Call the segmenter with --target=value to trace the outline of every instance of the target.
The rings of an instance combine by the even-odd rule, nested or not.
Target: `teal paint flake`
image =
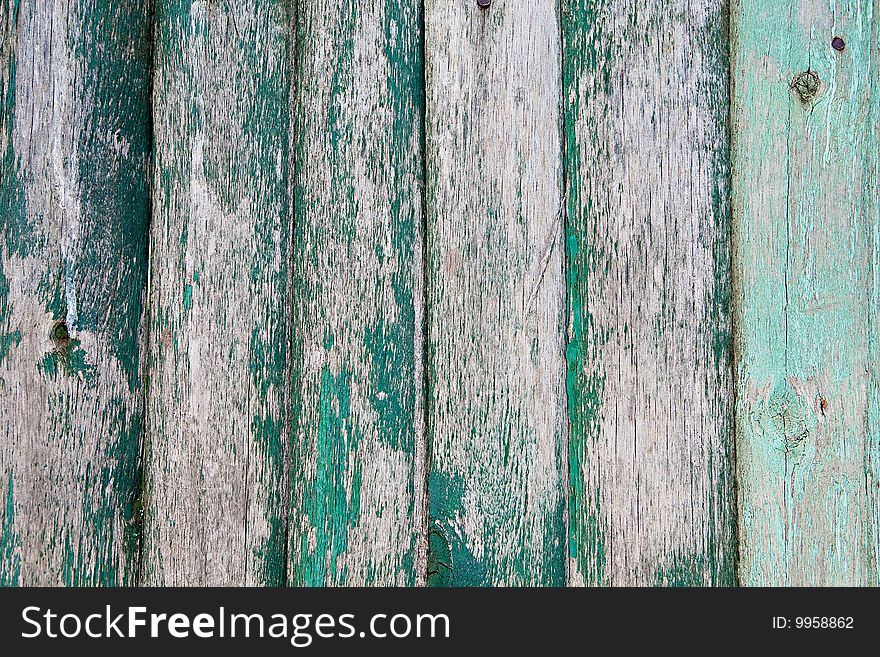
[[[2,520],[0,524],[0,587],[7,587],[18,586],[21,578],[21,562],[17,550],[18,537],[15,529],[14,506],[14,491],[12,473],[8,477],[7,492]]]
[[[429,574],[428,585],[433,586],[473,586],[484,587],[493,585],[484,563],[477,559],[466,545],[465,538],[457,532],[453,520],[455,513],[462,508],[462,502],[465,492],[465,482],[459,477],[445,473],[435,466],[430,469],[428,485],[430,493],[429,502],[430,529],[429,540]]]

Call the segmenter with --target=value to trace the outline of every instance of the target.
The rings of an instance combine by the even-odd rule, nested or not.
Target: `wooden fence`
[[[880,19],[871,0],[132,0],[0,0],[0,584],[301,585],[877,585],[880,547],[880,216],[878,210]]]

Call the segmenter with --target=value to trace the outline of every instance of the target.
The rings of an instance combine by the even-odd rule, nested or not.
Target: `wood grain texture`
[[[733,188],[737,409],[737,452],[740,512],[741,582],[746,585],[877,585],[878,416],[877,397],[877,192],[878,122],[876,5],[872,2],[738,0],[733,6],[733,100],[734,168]],[[833,36],[844,37],[845,50],[832,49]]]
[[[424,388],[423,85],[420,3],[412,0],[343,0],[328,11],[325,2],[299,0],[297,16],[297,138],[295,170],[293,446],[291,471],[290,582],[303,585],[412,585],[424,579],[425,544],[424,473]]]
[[[155,156],[150,295],[150,373],[148,411],[149,446],[146,477],[143,581],[152,585],[277,585],[285,582],[286,469],[289,434],[289,351],[290,335],[289,250],[291,218],[288,197],[290,63],[288,2],[267,0],[239,4],[217,1],[159,0],[156,6],[156,41],[154,94]]]
[[[138,459],[143,423],[140,329],[147,272],[149,125],[149,2],[106,3],[89,0],[62,2],[3,0],[0,8],[0,354],[0,585],[77,585],[124,584],[134,582],[138,534]]]
[[[474,2],[430,0],[425,3],[426,47],[427,263],[430,463],[429,468],[430,533],[429,582],[436,585],[562,585],[565,580],[565,406],[563,229],[562,210],[560,25],[557,3],[545,0],[529,3],[497,0],[485,11]]]
[[[731,349],[729,313],[727,24],[722,1],[567,0],[563,5],[565,131],[569,323],[567,357],[570,424],[570,582],[575,585],[715,585],[735,583],[735,515],[733,503]]]

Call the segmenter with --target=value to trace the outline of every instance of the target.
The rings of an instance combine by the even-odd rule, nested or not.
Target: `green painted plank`
[[[722,585],[735,583],[735,514],[732,455],[733,421],[729,303],[728,119],[728,53],[726,3],[721,0],[670,3],[659,0],[567,0],[563,1],[565,161],[567,190],[568,366],[570,513],[569,580],[572,585]]]
[[[414,0],[342,1],[328,11],[325,2],[298,1],[295,67],[297,78],[297,141],[295,155],[294,309],[293,444],[291,469],[290,582],[301,585],[409,585],[422,582],[425,568],[424,447],[423,124],[423,75],[420,3]]]
[[[153,219],[151,227],[150,342],[143,579],[147,584],[188,585],[277,585],[285,583],[286,470],[289,435],[289,251],[291,218],[288,197],[290,62],[289,44],[290,8],[283,0],[257,0],[247,3],[160,0],[156,2],[154,108],[155,150]]]
[[[91,0],[52,3],[35,0],[1,0],[0,11],[0,357],[0,585],[112,585],[134,583],[138,540],[138,460],[143,424],[140,330],[147,273],[149,126],[149,2],[108,3]]]
[[[429,490],[430,521],[428,579],[433,585],[561,585],[565,583],[565,449],[566,437],[564,335],[565,288],[563,262],[560,30],[556,1],[497,2],[482,10],[475,1],[429,0],[425,3],[426,57],[426,149]]]
[[[877,202],[878,108],[876,57],[877,39],[873,2],[739,0],[733,4],[733,182],[737,457],[740,515],[741,582],[746,585],[877,585],[878,428],[876,343],[878,206]],[[831,47],[833,36],[842,37],[846,46],[840,52]]]

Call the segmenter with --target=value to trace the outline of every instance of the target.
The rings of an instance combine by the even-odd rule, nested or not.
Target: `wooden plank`
[[[424,423],[423,148],[422,143],[423,99],[420,3],[414,0],[379,0],[336,3],[329,12],[325,2],[299,0],[297,18],[297,140],[295,173],[293,458],[290,539],[290,582],[301,585],[411,585],[424,579]]]
[[[143,421],[140,330],[147,270],[149,127],[149,2],[106,3],[88,0],[54,3],[31,0],[1,0],[0,11],[0,357],[0,585],[110,585],[134,582],[138,537],[138,457]]]
[[[741,550],[741,582],[746,585],[877,585],[878,427],[876,341],[877,277],[877,139],[878,109],[874,2],[739,0],[733,6],[733,188],[737,406],[736,411]],[[844,39],[843,51],[831,47],[835,35]]]
[[[484,10],[474,1],[430,0],[425,3],[426,42],[427,280],[429,339],[429,492],[431,520],[428,577],[434,585],[562,585],[565,580],[565,407],[563,230],[560,207],[562,203],[560,25],[556,2],[494,2]]]
[[[730,373],[728,159],[728,95],[725,2],[718,0],[667,3],[661,0],[567,0],[563,3],[564,77],[569,324],[568,385],[570,424],[570,584],[578,585],[714,585],[735,583],[735,521],[732,467],[732,394]]]
[[[149,437],[145,501],[143,582],[158,585],[278,585],[284,583],[287,504],[285,476],[289,436],[289,243],[291,222],[288,193],[290,62],[288,44],[290,15],[287,1],[268,0],[240,3],[161,0],[156,3],[154,208],[151,235]]]

